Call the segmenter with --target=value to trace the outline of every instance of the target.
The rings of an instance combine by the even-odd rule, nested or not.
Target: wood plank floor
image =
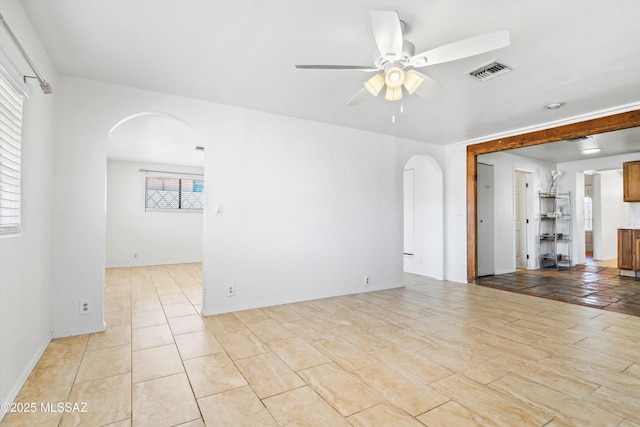
[[[264,425],[347,426],[640,426],[640,317],[479,286],[438,281],[406,274],[406,288],[339,297],[206,317],[198,315],[201,303],[200,264],[181,265],[112,269],[106,271],[106,332],[53,340],[15,402],[57,402],[86,403],[86,412],[58,412],[8,413],[1,426],[63,425],[114,426],[251,426]]]

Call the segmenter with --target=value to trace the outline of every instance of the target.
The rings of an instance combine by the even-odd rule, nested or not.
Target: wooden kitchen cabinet
[[[637,271],[640,270],[640,229],[618,229],[618,268],[620,269]]]
[[[623,162],[623,185],[624,189],[623,198],[624,202],[640,202],[640,161],[635,161],[631,162]]]

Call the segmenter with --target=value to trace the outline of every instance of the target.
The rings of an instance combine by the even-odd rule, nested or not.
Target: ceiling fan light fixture
[[[402,92],[402,88],[401,86],[397,87],[391,87],[387,85],[386,96],[385,94],[385,99],[391,101],[396,101],[401,99],[403,95]]]
[[[384,74],[380,73],[375,75],[365,82],[364,86],[373,96],[377,96],[385,85],[385,81]]]
[[[413,94],[420,86],[424,82],[424,78],[420,76],[409,71],[405,75],[404,83],[403,84],[405,88],[409,94]]]
[[[405,72],[399,67],[395,66],[390,68],[386,71],[385,82],[388,88],[397,88],[401,87],[405,80]]]

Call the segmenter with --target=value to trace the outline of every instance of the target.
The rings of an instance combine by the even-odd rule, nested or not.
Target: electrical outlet
[[[138,258],[138,253],[133,253],[133,257],[134,259]]]
[[[369,276],[364,276],[363,280],[363,284],[366,286],[370,286],[370,280]]]
[[[226,295],[227,297],[231,297],[235,295],[235,285],[233,284],[227,284],[226,287]]]
[[[82,315],[92,314],[92,301],[89,299],[83,299],[79,301],[79,314]]]

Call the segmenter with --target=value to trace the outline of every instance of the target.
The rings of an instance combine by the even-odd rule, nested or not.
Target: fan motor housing
[[[400,60],[392,61],[386,57],[381,55],[378,49],[374,49],[373,56],[375,66],[382,70],[389,67],[392,63],[403,68],[407,65],[409,59],[414,55],[415,51],[415,45],[407,40],[403,40],[403,47]]]

